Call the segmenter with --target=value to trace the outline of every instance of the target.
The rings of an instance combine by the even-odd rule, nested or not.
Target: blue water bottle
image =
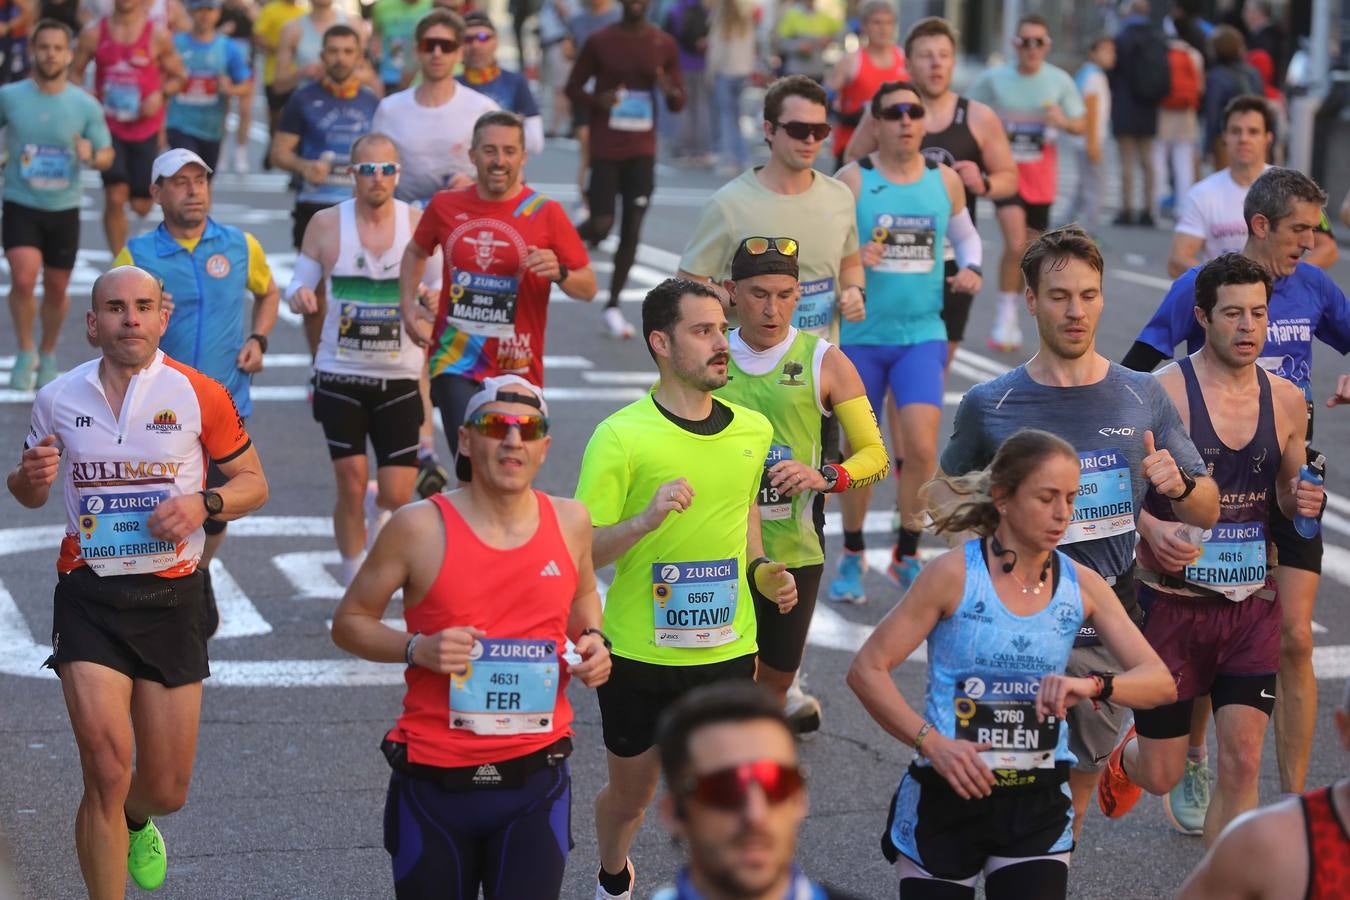
[[[1324,483],[1326,456],[1309,448],[1308,453],[1309,462],[1300,468],[1300,480],[1320,486]],[[1298,534],[1306,539],[1316,538],[1320,530],[1320,518],[1296,515],[1294,519],[1294,527]]]

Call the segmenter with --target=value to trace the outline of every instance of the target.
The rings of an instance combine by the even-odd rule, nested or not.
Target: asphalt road
[[[187,808],[162,823],[171,863],[162,898],[365,898],[391,895],[389,864],[381,842],[381,814],[387,769],[376,745],[400,708],[399,670],[352,662],[330,644],[327,623],[339,593],[329,519],[334,491],[322,437],[304,402],[307,361],[300,329],[288,319],[275,331],[266,369],[255,381],[256,412],[250,424],[273,490],[263,513],[233,525],[215,574],[224,622],[212,645],[214,675],[207,683],[195,778]],[[10,845],[21,891],[31,898],[69,898],[82,894],[72,835],[81,775],[57,680],[38,668],[47,651],[55,549],[62,524],[59,502],[30,512],[0,496],[0,837]],[[874,725],[843,683],[852,652],[896,599],[896,592],[876,573],[867,576],[872,602],[861,609],[820,606],[805,661],[809,689],[823,700],[824,730],[802,745],[811,773],[811,813],[801,833],[800,857],[811,874],[867,897],[893,897],[896,877],[877,849],[889,799],[911,754]],[[640,341],[616,342],[602,335],[600,310],[566,302],[553,308],[548,337],[548,374],[555,438],[538,486],[566,496],[574,489],[582,449],[596,422],[649,386],[654,369]],[[1170,896],[1201,855],[1199,839],[1180,837],[1165,826],[1160,800],[1146,798],[1126,820],[1111,823],[1091,813],[1071,873],[1071,895],[1082,899]],[[1320,716],[1309,784],[1322,785],[1347,771],[1346,758],[1335,744],[1330,712],[1350,671],[1350,617],[1343,598],[1350,579],[1350,501],[1334,499],[1327,520],[1327,570],[1317,612]],[[1167,232],[1105,228],[1107,306],[1098,347],[1120,359],[1165,290]],[[661,168],[640,262],[625,298],[631,319],[645,290],[669,273],[707,194],[719,184],[710,174]],[[589,691],[572,687],[577,712],[572,853],[564,896],[591,897],[596,863],[591,800],[605,780],[598,711]],[[217,179],[215,214],[253,231],[268,250],[281,283],[289,276],[289,198],[278,175],[224,176]],[[98,221],[99,191],[86,190],[83,252],[59,356],[66,367],[89,357],[82,332],[89,283],[108,262]],[[950,374],[948,416],[960,391],[1025,358],[985,351],[995,293],[986,287],[973,313],[967,347]],[[633,854],[641,898],[670,877],[680,857],[654,814],[641,831]],[[532,183],[569,206],[574,202],[575,149],[560,141],[528,165]],[[15,459],[27,425],[31,396],[0,389],[0,431]],[[1332,449],[1350,444],[1350,416],[1331,410],[1318,423],[1319,445]],[[892,499],[875,495],[871,550],[885,558]],[[1316,392],[1327,397],[1343,363],[1318,348]],[[911,700],[922,696],[923,664],[913,660],[897,671],[898,684]],[[1279,786],[1269,739],[1262,768],[1262,799],[1275,800]],[[983,214],[987,269],[992,270],[1000,242],[990,214]],[[12,366],[13,338],[0,334],[0,370]],[[1331,490],[1342,490],[1340,454],[1332,453]],[[608,281],[608,254],[595,256],[602,285]],[[831,529],[830,552],[838,552],[838,527]]]

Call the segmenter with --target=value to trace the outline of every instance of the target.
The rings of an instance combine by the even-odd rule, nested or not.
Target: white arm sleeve
[[[964,268],[970,265],[982,265],[982,242],[979,234],[970,217],[969,208],[963,208],[960,213],[950,219],[947,228],[947,235],[953,245],[958,268]]]
[[[321,263],[300,252],[297,256],[294,266],[291,279],[284,292],[284,298],[288,303],[301,287],[306,287],[312,290],[316,290],[323,276]]]
[[[544,152],[545,139],[543,119],[541,115],[525,117],[524,123],[525,145],[527,153],[534,155]]]

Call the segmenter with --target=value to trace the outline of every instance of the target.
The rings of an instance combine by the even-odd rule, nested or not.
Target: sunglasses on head
[[[925,115],[925,109],[922,104],[903,102],[883,108],[879,114],[879,118],[886,121],[897,121],[904,117],[911,121],[918,121],[923,119]]]
[[[549,420],[541,415],[514,415],[492,412],[484,412],[476,415],[464,424],[487,437],[497,440],[504,440],[512,427],[518,428],[521,440],[529,442],[540,439],[546,436],[549,430]]]
[[[739,811],[745,807],[751,783],[757,783],[764,792],[766,800],[771,804],[778,804],[796,795],[803,788],[805,780],[801,768],[766,759],[762,759],[697,776],[690,776],[685,785],[684,795],[695,799],[703,805],[726,811]]]
[[[1016,37],[1013,41],[1014,46],[1021,48],[1027,48],[1038,49],[1049,45],[1049,38],[1033,37],[1028,38]]]
[[[490,31],[482,31],[465,34],[465,43],[486,43],[492,40],[497,35]]]
[[[749,237],[742,242],[742,246],[747,253],[753,256],[763,255],[772,249],[785,256],[796,256],[799,249],[798,242],[794,239],[782,237],[775,238],[767,237]]]
[[[775,123],[775,127],[780,128],[786,132],[791,139],[805,141],[809,137],[813,138],[818,142],[822,142],[830,135],[832,128],[829,123],[810,123],[792,121]]]
[[[429,55],[438,50],[447,55],[454,53],[460,49],[460,43],[454,39],[446,38],[425,37],[420,40],[418,47],[421,52]]]
[[[368,177],[378,174],[389,177],[396,175],[401,169],[401,164],[394,162],[364,162],[351,164],[350,170],[355,174]]]

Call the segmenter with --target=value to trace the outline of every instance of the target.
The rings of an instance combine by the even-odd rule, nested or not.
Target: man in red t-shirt
[[[432,401],[440,410],[446,436],[457,435],[467,402],[485,378],[514,373],[543,386],[543,353],[549,295],[555,283],[572,299],[590,301],[596,294],[596,280],[586,249],[562,207],[521,182],[526,157],[523,120],[513,113],[499,110],[483,114],[475,123],[469,154],[476,170],[476,183],[471,189],[438,191],[425,210],[402,260],[399,283],[402,319],[413,341],[429,350]],[[420,304],[417,291],[428,257],[438,247],[443,248],[443,285],[435,315]],[[469,480],[468,461],[454,448],[460,482]]]

